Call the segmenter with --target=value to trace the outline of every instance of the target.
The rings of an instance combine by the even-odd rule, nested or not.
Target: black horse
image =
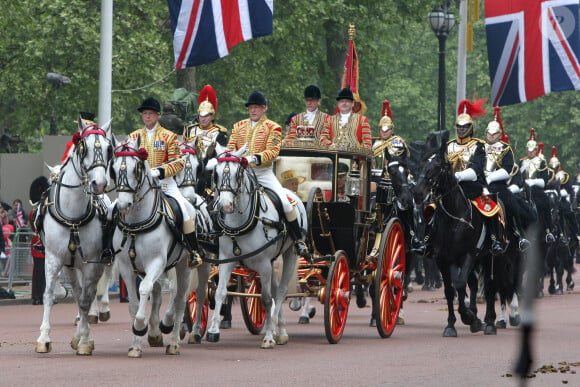
[[[457,337],[457,332],[455,327],[454,298],[457,293],[458,311],[463,323],[470,326],[470,331],[474,333],[484,329],[486,334],[496,334],[496,329],[494,324],[496,316],[494,308],[494,296],[496,292],[496,285],[491,279],[492,258],[490,251],[490,242],[484,217],[464,194],[454,175],[452,166],[447,157],[447,142],[449,138],[449,131],[443,131],[431,134],[424,148],[422,165],[413,190],[415,203],[419,206],[427,203],[427,199],[434,202],[436,206],[430,225],[430,242],[432,255],[443,277],[444,291],[448,307],[448,323],[443,333],[443,337]],[[483,263],[484,275],[484,289],[486,301],[485,328],[475,312],[468,307],[465,302],[467,292],[466,290],[468,279],[473,278],[473,271],[479,262]]]

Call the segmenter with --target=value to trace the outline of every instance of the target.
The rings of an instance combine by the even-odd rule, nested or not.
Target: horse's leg
[[[100,295],[100,302],[98,316],[99,321],[104,322],[110,320],[110,311],[109,290],[112,285],[114,281],[113,276],[113,265],[106,265],[103,275],[104,281],[104,287],[103,291]]]
[[[470,331],[473,333],[481,330],[482,324],[472,310],[465,305],[466,298],[467,294],[466,291],[468,278],[472,273],[475,262],[475,258],[471,254],[467,254],[463,264],[460,269],[454,265],[451,266],[452,281],[453,285],[457,292],[458,304],[458,311],[464,324],[470,326]]]
[[[125,283],[127,294],[129,300],[128,307],[131,319],[131,321],[134,321],[139,305],[136,282],[137,277],[135,273],[133,273],[132,269],[124,265],[119,264],[119,271]],[[142,356],[142,337],[133,333],[132,343],[128,351],[128,357],[139,358]]]
[[[517,293],[514,293],[510,304],[509,322],[511,326],[519,326],[521,321],[520,315],[519,312],[519,302]]]
[[[188,341],[191,344],[197,344],[201,343],[202,336],[203,312],[204,304],[207,292],[207,286],[211,270],[211,266],[209,263],[205,263],[190,272],[197,272],[197,278],[196,295],[197,299],[196,308],[196,320],[192,322],[192,329]]]
[[[49,335],[51,330],[50,319],[51,312],[54,300],[54,291],[58,278],[59,273],[62,268],[62,263],[47,251],[45,262],[45,277],[46,285],[43,297],[43,319],[40,328],[40,334],[37,340],[35,352],[40,353],[46,353],[51,352],[52,348],[51,340]]]
[[[450,267],[439,267],[443,278],[444,292],[447,303],[448,311],[447,325],[444,330],[443,337],[457,337],[457,332],[455,327],[456,317],[454,311],[454,300],[456,292],[452,285],[451,278]]]
[[[177,291],[177,271],[175,267],[165,273],[166,278],[161,280],[168,284],[169,290],[169,303],[164,316],[161,320],[159,324],[159,328],[163,334],[167,334],[171,333],[173,329],[175,323],[174,319],[176,314],[175,311],[176,306],[175,302]]]
[[[88,318],[89,324],[97,324],[98,322],[98,312],[99,308],[98,303],[98,292],[96,292],[96,294],[90,305],[88,314]]]
[[[163,347],[163,339],[159,315],[162,302],[162,287],[161,280],[159,279],[153,283],[153,287],[149,295],[149,299],[151,303],[151,306],[149,320],[148,342],[151,347]],[[173,310],[173,305],[168,306],[169,311]],[[143,299],[143,295],[141,293],[141,300]],[[171,305],[174,302],[170,300]],[[173,325],[169,328],[172,329]]]
[[[275,307],[274,314],[278,319],[276,340],[276,344],[283,345],[287,343],[289,339],[286,329],[286,322],[283,313],[282,305],[288,293],[288,285],[291,279],[295,274],[297,259],[293,251],[293,247],[291,245],[283,255],[283,267],[282,276],[276,292]]]
[[[477,276],[475,272],[471,272],[468,277],[467,283],[469,290],[469,308],[476,316],[478,312],[477,305],[477,298],[479,286],[479,281]]]
[[[146,274],[139,286],[139,306],[133,322],[133,332],[137,335],[144,336],[148,331],[146,316],[148,300],[154,287],[157,283],[163,272],[164,268],[164,259],[163,261],[159,259],[158,262],[153,263],[146,268]],[[150,318],[151,328],[155,331],[150,333],[150,336],[156,337],[160,335],[160,332],[158,326],[159,320],[158,315],[154,317],[153,300],[152,300],[151,315],[154,320]]]
[[[90,335],[89,318],[88,314],[91,304],[96,297],[98,279],[101,277],[104,269],[101,265],[89,264],[83,264],[81,273],[82,289],[78,304],[79,306],[80,319],[77,325],[77,335],[73,339],[71,346],[75,347],[73,343],[77,337],[79,340],[76,345],[77,355],[91,355],[94,348],[94,341]]]
[[[497,329],[495,326],[496,315],[495,308],[495,296],[498,290],[497,285],[499,273],[495,266],[499,265],[498,260],[502,259],[504,260],[509,258],[505,255],[498,258],[492,256],[485,258],[483,274],[484,276],[484,296],[486,303],[486,311],[484,319],[485,326],[484,327],[484,335],[493,335],[497,334]]]
[[[173,301],[174,307],[173,324],[173,331],[170,337],[169,342],[166,348],[166,354],[173,355],[180,355],[180,339],[179,328],[185,308],[186,298],[190,280],[190,270],[185,259],[182,258],[175,268],[176,274],[175,279],[176,283],[175,290],[175,295]]]
[[[277,307],[273,299],[277,292],[275,283],[276,281],[273,277],[273,265],[267,260],[263,260],[253,267],[260,275],[261,287],[262,291],[261,300],[265,313],[264,327],[265,325],[265,334],[262,340],[261,348],[266,349],[274,348],[276,343],[274,336],[275,336],[275,327],[278,322],[278,316],[273,314],[272,306]]]
[[[220,325],[220,311],[223,303],[227,295],[227,286],[235,263],[230,262],[228,263],[220,264],[220,272],[217,289],[215,295],[215,306],[209,324],[208,331],[206,336],[208,342],[218,342],[220,337],[219,327]],[[224,242],[220,241],[220,244],[227,244]],[[223,260],[225,258],[219,257]]]

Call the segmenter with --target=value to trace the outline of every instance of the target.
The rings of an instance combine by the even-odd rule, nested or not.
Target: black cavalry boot
[[[295,244],[296,251],[298,256],[302,256],[304,259],[309,260],[311,259],[311,256],[306,245],[302,239],[302,235],[298,223],[297,219],[292,220],[288,221],[288,230],[291,237]]]
[[[188,265],[191,270],[201,265],[203,261],[201,257],[198,253],[198,245],[196,233],[195,231],[184,235],[184,239],[190,253],[188,260]]]
[[[113,239],[116,226],[115,221],[107,219],[102,226],[103,230],[102,239],[102,251],[99,262],[110,266],[113,262],[115,254],[113,248]]]
[[[492,255],[500,255],[504,254],[507,248],[507,242],[504,241],[505,238],[503,237],[502,228],[499,222],[499,218],[497,215],[490,218],[491,236],[491,240],[492,242],[491,247]]]

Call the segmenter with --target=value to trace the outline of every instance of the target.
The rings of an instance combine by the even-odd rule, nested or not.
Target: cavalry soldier
[[[354,96],[350,88],[345,88],[340,90],[336,98],[338,102],[338,113],[328,118],[320,139],[321,144],[331,148],[341,150],[358,149],[365,148],[370,150],[372,144],[371,131],[367,117],[353,111],[354,103]]]
[[[245,104],[249,113],[249,118],[235,123],[227,147],[231,150],[237,150],[246,145],[247,149],[248,161],[252,167],[259,184],[274,191],[280,198],[288,225],[289,236],[294,240],[296,249],[298,255],[308,259],[310,255],[302,238],[302,234],[297,219],[297,215],[294,208],[286,198],[285,191],[273,171],[272,163],[279,155],[282,137],[282,129],[279,124],[267,118],[265,114],[268,108],[266,97],[260,91],[253,91]]]
[[[484,174],[484,170],[486,162],[486,155],[484,143],[482,140],[473,137],[474,127],[473,117],[477,117],[483,115],[486,111],[481,107],[486,100],[480,100],[472,103],[468,100],[462,100],[459,105],[458,110],[458,115],[456,121],[456,138],[448,142],[448,155],[454,169],[456,178],[468,199],[473,200],[481,196],[483,202],[491,200],[481,194],[486,183]],[[485,216],[491,231],[491,249],[493,255],[499,255],[504,253],[507,245],[504,241],[500,224],[499,214],[490,217]]]
[[[198,97],[198,122],[186,127],[183,136],[185,141],[191,141],[196,137],[200,137],[202,141],[203,147],[202,151],[204,156],[210,157],[214,157],[213,150],[216,142],[225,147],[228,142],[227,129],[224,127],[215,123],[215,117],[217,113],[217,109],[218,105],[216,92],[211,85],[207,85],[202,88]],[[209,149],[211,154],[206,153]]]
[[[304,98],[306,109],[305,111],[295,115],[290,119],[290,127],[288,132],[283,142],[291,144],[294,140],[306,140],[318,143],[324,128],[325,123],[329,116],[325,113],[319,110],[319,106],[321,101],[321,90],[315,85],[308,85],[304,91]]]
[[[553,146],[550,160],[548,166],[554,171],[553,178],[548,184],[548,188],[556,190],[560,197],[559,209],[561,215],[561,222],[562,230],[568,230],[570,233],[570,237],[575,238],[578,234],[578,226],[571,205],[571,199],[574,193],[569,174],[563,169],[557,156],[557,148]],[[566,237],[563,234],[560,238],[563,243],[567,243]],[[568,228],[562,226],[567,224]]]
[[[527,156],[520,160],[520,168],[525,186],[529,188],[530,195],[528,195],[536,206],[538,216],[543,220],[545,227],[551,224],[549,204],[548,199],[544,191],[549,177],[549,171],[539,145],[536,138],[535,128],[530,128],[530,137],[526,145]],[[546,242],[553,242],[556,240],[547,227],[546,232]]]
[[[508,182],[517,170],[514,160],[514,154],[512,148],[508,143],[509,139],[505,133],[500,113],[500,106],[494,107],[494,120],[489,123],[486,129],[486,142],[485,146],[486,156],[486,162],[484,172],[488,189],[492,193],[497,194],[505,206],[506,212],[506,219],[509,219],[512,227],[519,239],[519,247],[522,252],[530,247],[530,242],[523,237],[523,231],[524,223],[521,218],[519,212],[519,206],[513,194],[508,188]]]
[[[385,100],[383,103],[382,115],[378,125],[379,127],[379,138],[373,143],[372,148],[373,154],[375,158],[375,168],[382,169],[385,173],[385,153],[388,152],[392,159],[396,160],[402,164],[407,165],[407,160],[410,155],[409,149],[404,139],[399,136],[394,134],[394,126],[392,113],[389,100]]]
[[[190,252],[189,261],[189,266],[193,268],[201,264],[202,260],[197,252],[198,247],[195,224],[195,209],[181,194],[173,177],[183,169],[184,165],[176,134],[159,125],[158,121],[160,114],[160,103],[155,99],[148,96],[137,110],[141,113],[144,127],[136,130],[129,134],[129,138],[134,139],[140,136],[142,146],[147,150],[148,154],[147,162],[151,168],[151,176],[159,179],[159,186],[163,188],[164,193],[176,199],[181,208],[183,219],[183,230],[184,238]],[[107,247],[112,250],[112,240]],[[112,238],[113,232],[110,232]]]

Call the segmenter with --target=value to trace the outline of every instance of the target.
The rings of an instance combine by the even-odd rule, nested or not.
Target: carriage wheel
[[[375,294],[373,307],[376,312],[377,331],[382,338],[390,337],[395,329],[397,318],[402,304],[406,261],[404,233],[402,224],[398,219],[394,218],[389,221],[383,234],[378,264],[376,268],[374,290]]]
[[[334,259],[329,269],[324,298],[325,313],[324,317],[325,323],[325,331],[327,339],[331,344],[335,344],[339,342],[342,336],[345,327],[350,299],[350,283],[348,261],[345,251],[340,250],[335,253]]]
[[[187,309],[188,316],[190,320],[190,332],[192,327],[196,320],[197,316],[197,308],[198,300],[197,296],[196,291],[192,291],[187,301],[187,305],[188,311]],[[204,337],[207,329],[208,315],[209,305],[209,301],[206,299],[203,304],[200,336]]]
[[[242,297],[240,299],[242,315],[247,328],[253,335],[259,335],[264,325],[265,317],[265,310],[262,304],[260,297]],[[261,294],[261,283],[259,278],[254,275],[248,276],[241,276],[239,282],[242,288],[240,291],[248,294]]]

